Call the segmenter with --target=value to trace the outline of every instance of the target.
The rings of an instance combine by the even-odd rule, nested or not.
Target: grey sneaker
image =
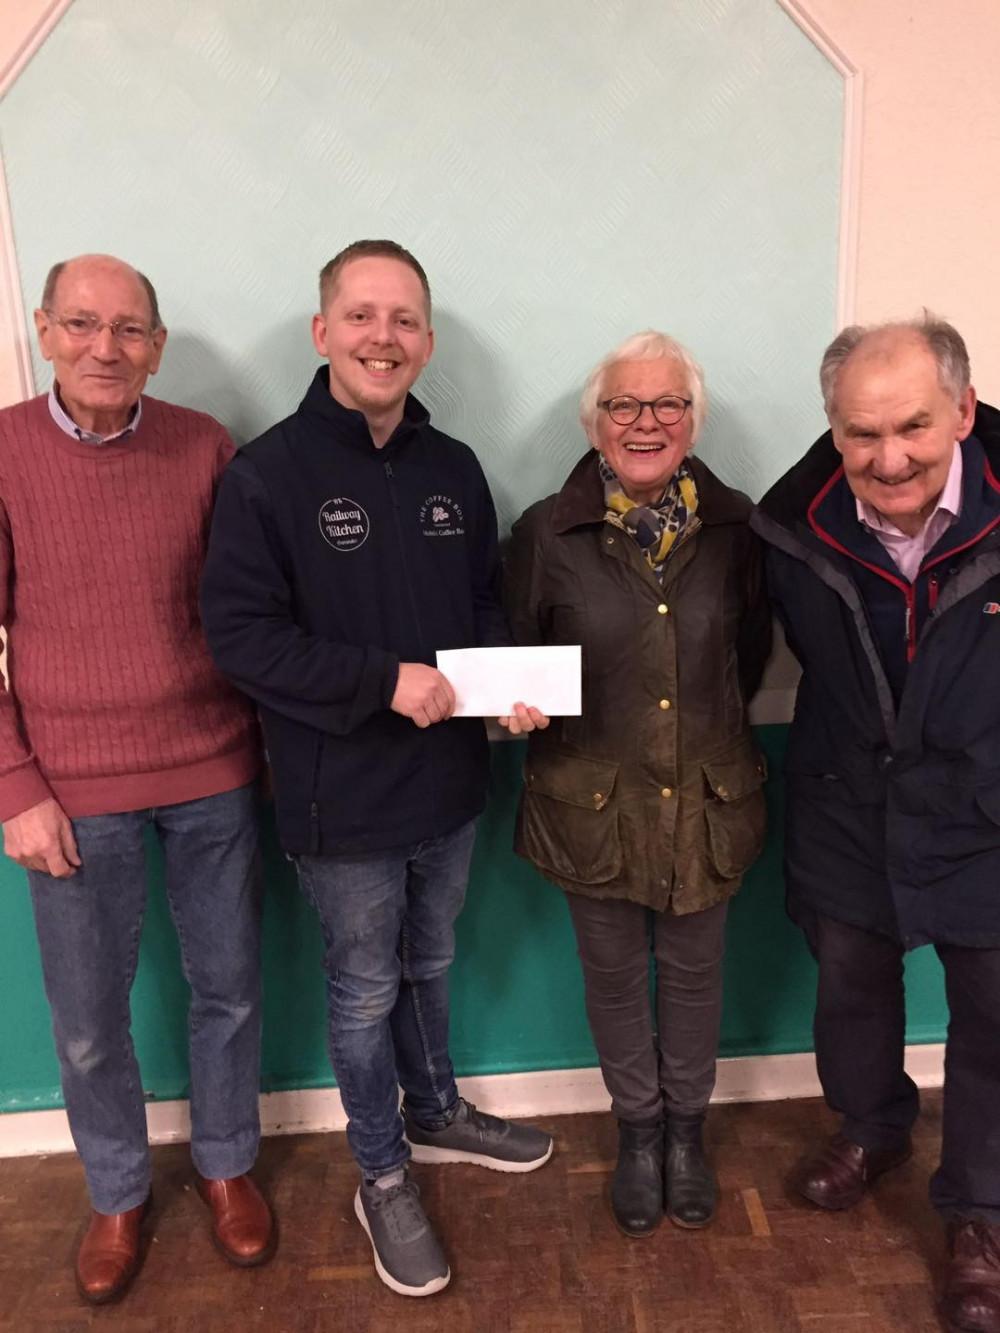
[[[442,1290],[450,1280],[449,1265],[419,1201],[419,1189],[402,1170],[397,1177],[383,1178],[383,1183],[362,1181],[355,1198],[355,1211],[372,1244],[376,1271],[383,1282],[397,1294],[417,1297],[429,1295]]]
[[[419,1163],[466,1162],[505,1172],[529,1172],[541,1166],[552,1156],[553,1144],[551,1137],[535,1127],[505,1120],[482,1112],[464,1098],[460,1098],[456,1113],[448,1125],[432,1131],[419,1126],[404,1112],[405,1132],[411,1148],[412,1159]]]

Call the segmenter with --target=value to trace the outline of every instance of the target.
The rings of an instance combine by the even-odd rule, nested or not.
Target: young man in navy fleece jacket
[[[433,351],[428,280],[417,260],[392,241],[365,241],[342,250],[320,273],[321,312],[313,320],[313,344],[325,359],[297,412],[245,448],[230,465],[220,487],[203,590],[205,628],[219,668],[260,705],[272,765],[280,837],[296,862],[302,890],[318,912],[325,940],[330,1054],[348,1118],[348,1138],[363,1176],[354,1207],[372,1242],[377,1272],[394,1291],[419,1297],[444,1288],[451,1272],[407,1173],[407,1161],[474,1161],[498,1170],[527,1171],[544,1164],[552,1150],[549,1135],[481,1113],[459,1096],[448,1052],[448,969],[454,953],[454,922],[463,903],[477,818],[486,801],[489,750],[481,719],[451,719],[456,699],[446,678],[433,666],[435,650],[510,643],[500,603],[495,511],[473,451],[431,427],[427,411],[408,393]],[[539,711],[519,705],[507,723],[514,732],[546,724]]]

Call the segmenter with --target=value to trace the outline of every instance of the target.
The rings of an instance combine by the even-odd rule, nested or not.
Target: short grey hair
[[[646,330],[630,337],[603,358],[588,376],[580,401],[579,420],[592,444],[603,383],[607,371],[616,364],[628,361],[665,359],[677,362],[685,368],[688,389],[687,394],[692,400],[692,444],[697,440],[707,412],[707,401],[702,368],[683,344],[671,337],[655,330]]]
[[[70,260],[63,260],[53,265],[46,276],[40,308],[48,313],[52,310],[59,279]],[[156,291],[149,279],[142,273],[137,270],[133,270],[148,299],[151,315],[151,327],[154,332],[161,327],[161,319]]]
[[[952,325],[925,308],[920,316],[909,320],[892,321],[873,325],[851,325],[842,330],[827,348],[822,358],[819,377],[825,412],[831,418],[840,374],[851,355],[869,336],[893,330],[915,332],[923,341],[936,360],[941,387],[956,403],[971,384],[970,360],[964,339]]]

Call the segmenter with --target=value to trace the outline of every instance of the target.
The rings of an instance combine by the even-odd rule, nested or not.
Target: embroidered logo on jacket
[[[448,496],[436,494],[427,497],[420,509],[419,520],[423,535],[430,537],[451,537],[464,535],[464,517],[460,505]]]
[[[355,501],[346,497],[334,497],[325,502],[320,508],[318,521],[321,534],[328,544],[338,551],[353,551],[363,545],[370,533],[370,523],[366,511]]]
[[[988,602],[983,606],[982,610],[984,614],[993,615],[1000,614],[1000,603],[994,602]]]

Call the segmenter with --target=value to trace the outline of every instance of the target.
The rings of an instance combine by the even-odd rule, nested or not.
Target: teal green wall
[[[493,746],[495,790],[479,834],[467,905],[460,921],[458,955],[452,974],[453,1056],[459,1075],[596,1065],[584,1013],[581,979],[564,897],[509,850],[524,744],[502,743]],[[780,776],[769,783],[773,829],[764,855],[747,878],[730,915],[722,1054],[740,1055],[810,1050],[814,970],[798,931],[784,917],[780,861]],[[279,851],[270,819],[266,821],[265,1033],[262,1084],[266,1090],[321,1086],[333,1083],[325,1052],[320,938],[313,914],[298,895],[293,871]],[[28,896],[22,872],[5,860],[0,867],[0,927],[3,1006],[0,1012],[0,1110],[48,1109],[60,1104],[57,1068],[52,1051]],[[158,873],[154,880],[133,1000],[134,1032],[147,1093],[157,1100],[185,1095],[187,1086],[185,1024],[186,990]],[[923,1043],[943,1039],[945,1015],[939,967],[932,951],[924,949],[908,959],[909,1040]],[[757,732],[774,774],[779,772],[785,727],[762,727]]]
[[[317,364],[309,333],[319,268],[347,242],[365,236],[392,236],[422,259],[434,292],[436,351],[417,389],[439,427],[477,449],[505,526],[561,482],[584,447],[575,409],[586,373],[608,350],[639,329],[661,327],[689,344],[705,366],[710,412],[698,451],[734,485],[757,496],[824,425],[815,369],[834,329],[844,97],[841,76],[775,0],[619,0],[606,4],[540,0],[376,0],[333,4],[326,0],[159,0],[153,4],[76,0],[2,102],[4,164],[28,327],[49,265],[75,252],[110,251],[137,265],[154,280],[170,337],[152,393],[215,414],[242,443],[293,410]],[[47,389],[50,369],[35,355],[36,383]]]
[[[3,101],[4,161],[27,318],[52,261],[87,250],[112,251],[139,265],[156,282],[170,336],[155,393],[215,413],[242,442],[293,408],[317,364],[308,336],[318,268],[358,235],[391,235],[421,256],[435,292],[436,354],[418,388],[441,428],[469,442],[484,463],[505,529],[525,505],[556,488],[584,447],[575,407],[588,368],[637,327],[661,326],[689,343],[705,367],[711,408],[698,451],[729,482],[756,496],[787,468],[824,422],[814,372],[834,327],[843,109],[843,80],[775,0],[630,0],[585,8],[571,0],[510,0],[506,5],[382,0],[332,6],[322,0],[203,0],[124,5],[116,0],[76,0]],[[453,978],[454,1057],[461,1073],[579,1066],[594,1062],[564,898],[509,852],[522,746],[495,745],[496,791],[482,828]],[[813,981],[810,959],[783,914],[777,830],[732,909],[724,1054],[808,1049]],[[318,933],[267,823],[265,1088],[327,1083]],[[55,1106],[59,1094],[24,876],[0,858],[0,1109]],[[133,1003],[145,1085],[152,1097],[173,1097],[185,1091],[184,985],[157,875]],[[911,1037],[940,1038],[944,1012],[934,960],[925,953],[910,965]],[[760,732],[778,772],[782,730]],[[35,360],[39,388],[48,387],[48,368]]]

